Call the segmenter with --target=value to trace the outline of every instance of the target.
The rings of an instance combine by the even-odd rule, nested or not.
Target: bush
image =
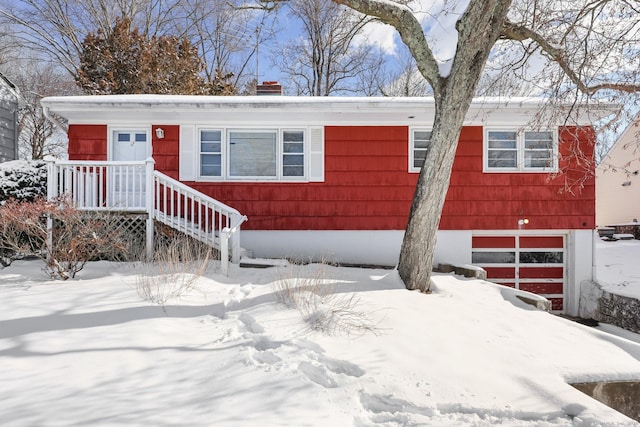
[[[380,332],[377,326],[372,320],[367,312],[360,310],[360,299],[354,293],[337,293],[334,288],[336,281],[326,278],[326,264],[319,264],[313,273],[309,275],[309,269],[303,269],[296,265],[280,269],[278,279],[271,284],[277,301],[299,312],[303,320],[313,330],[329,334],[342,333],[348,335],[370,332],[376,334]]]
[[[138,277],[136,282],[138,295],[143,299],[162,306],[170,300],[177,299],[195,289],[196,282],[206,271],[209,266],[213,253],[213,249],[207,245],[182,234],[170,239],[165,239],[157,242],[152,262],[146,262],[142,264],[142,272]]]
[[[45,197],[47,192],[47,169],[46,162],[41,160],[29,161],[19,160],[0,163],[0,205],[10,199],[15,199],[29,201],[31,202],[40,197]]]
[[[88,261],[101,257],[112,257],[115,253],[128,252],[128,241],[120,227],[116,217],[103,214],[79,211],[67,198],[52,203],[40,198],[30,202],[11,199],[0,206],[0,261],[5,266],[15,259],[26,256],[35,256],[45,261],[45,270],[51,277],[64,280],[75,277]],[[50,217],[53,225],[50,241],[47,222]]]

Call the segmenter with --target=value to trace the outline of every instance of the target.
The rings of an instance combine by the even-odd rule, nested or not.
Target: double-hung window
[[[282,173],[283,177],[305,177],[304,158],[304,132],[300,130],[284,130],[282,133],[283,148],[282,153]]]
[[[557,170],[557,140],[556,133],[552,131],[500,130],[489,129],[485,132],[484,155],[484,165],[485,171],[495,171],[548,172]]]
[[[306,180],[306,131],[302,129],[199,129],[199,144],[200,178],[218,178],[236,180]]]
[[[222,130],[200,130],[200,176],[217,177],[222,177]]]
[[[419,172],[423,166],[430,146],[431,138],[431,131],[422,129],[413,129],[410,131],[409,161],[409,172]]]

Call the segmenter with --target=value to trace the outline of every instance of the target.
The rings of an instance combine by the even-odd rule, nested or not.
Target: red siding
[[[400,230],[405,229],[417,174],[408,174],[408,127],[325,127],[325,183],[188,183],[194,187],[234,207],[250,218],[243,228],[248,229],[311,229]]]
[[[175,179],[179,179],[179,158],[178,154],[179,150],[179,126],[159,125],[153,125],[151,134],[152,140],[152,147],[153,157],[156,163],[155,168]],[[158,127],[164,129],[164,139],[158,139],[155,132]]]
[[[69,144],[68,148],[69,160],[107,160],[107,125],[70,125],[68,133]]]
[[[408,172],[408,128],[400,126],[341,127],[329,126],[325,128],[325,183],[277,183],[189,182],[193,187],[234,207],[250,218],[244,229],[310,229],[401,230],[405,228],[418,174]],[[482,173],[482,127],[465,127],[461,133],[449,188],[439,229],[473,229],[477,230],[518,229],[518,219],[528,218],[527,229],[592,229],[595,225],[595,190],[591,164],[575,156],[578,147],[590,154],[593,148],[593,132],[572,128],[560,134],[566,141],[561,144],[561,167],[572,172],[553,177],[543,173]],[[69,154],[72,159],[106,159],[106,125],[71,125],[69,133]],[[178,178],[179,157],[179,126],[154,125],[152,135],[153,153],[157,169],[173,177]],[[155,135],[156,126],[164,129],[165,137],[159,140]],[[574,187],[566,191],[568,185],[582,184],[581,192]]]
[[[580,152],[589,153],[588,158],[592,159],[594,134],[590,131],[570,128],[560,133],[560,169],[572,173],[562,173],[555,177],[542,173],[483,173],[482,127],[467,127],[462,132],[453,168],[451,181],[440,224],[440,229],[518,229],[518,219],[528,218],[529,222],[524,228],[529,229],[591,229],[595,227],[595,186],[593,176],[593,163],[574,154]]]

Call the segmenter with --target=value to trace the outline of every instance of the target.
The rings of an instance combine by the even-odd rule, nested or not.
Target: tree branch
[[[521,25],[505,20],[502,33],[501,38],[516,41],[520,41],[531,40],[537,44],[546,55],[558,64],[565,74],[576,86],[579,91],[587,95],[592,95],[601,90],[614,90],[627,93],[631,93],[640,91],[640,85],[634,84],[610,82],[606,82],[590,86],[586,84],[568,62],[566,58],[569,56],[563,49],[554,45],[542,35],[531,29]]]
[[[422,75],[429,81],[432,86],[437,85],[440,77],[438,65],[430,48],[425,36],[421,25],[414,15],[410,8],[404,5],[384,0],[333,0],[335,3],[347,6],[364,14],[378,18],[382,22],[395,27],[404,43],[409,49],[414,58]]]

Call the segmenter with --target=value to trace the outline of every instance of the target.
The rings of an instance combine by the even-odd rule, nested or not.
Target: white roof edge
[[[59,96],[42,98],[41,104],[64,117],[66,112],[83,111],[99,111],[113,109],[152,109],[158,111],[172,110],[179,108],[184,110],[219,109],[239,110],[272,109],[284,109],[295,106],[296,111],[364,111],[383,111],[387,109],[399,110],[434,106],[434,98],[430,97],[324,97],[272,96],[208,96],[186,95],[87,95],[85,96]],[[550,101],[544,98],[522,97],[482,97],[473,99],[469,112],[472,114],[479,111],[507,108],[517,110],[537,110]],[[594,103],[588,105],[589,111],[588,116],[593,120],[612,114],[620,109],[619,104],[605,103]],[[576,104],[558,104],[558,108],[576,109]]]

